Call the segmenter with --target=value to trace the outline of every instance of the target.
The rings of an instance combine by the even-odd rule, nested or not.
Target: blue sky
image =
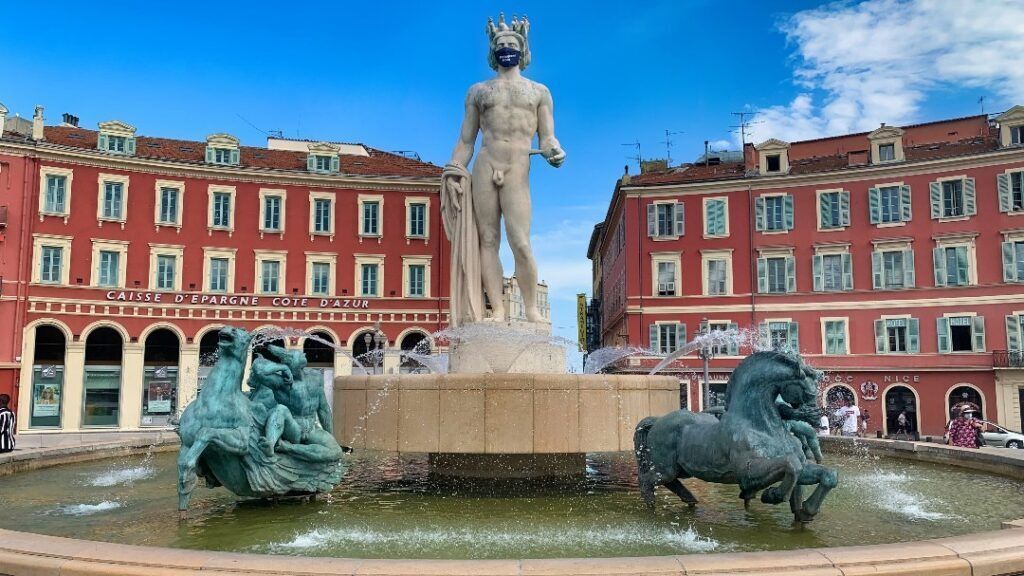
[[[603,216],[615,182],[635,151],[622,144],[639,140],[644,157],[665,157],[665,129],[672,132],[674,162],[695,160],[706,140],[736,148],[733,111],[754,112],[756,138],[801,139],[876,127],[880,121],[896,124],[979,113],[979,96],[990,113],[1024,101],[1024,69],[1017,60],[1024,51],[1024,6],[1012,0],[876,0],[823,4],[815,2],[503,2],[324,2],[280,3],[140,2],[66,3],[38,0],[20,14],[7,10],[8,24],[0,38],[0,103],[27,117],[35,104],[45,105],[48,122],[58,122],[62,111],[78,115],[86,128],[116,117],[138,126],[140,134],[195,139],[214,132],[232,132],[248,145],[264,145],[266,130],[282,129],[286,136],[360,142],[386,150],[416,150],[425,160],[444,165],[455,141],[466,87],[493,74],[486,64],[485,18],[502,10],[530,15],[533,62],[526,75],[549,86],[554,96],[557,135],[569,157],[558,171],[535,159],[533,175],[534,241],[542,277],[551,285],[554,323],[561,335],[576,335],[574,293],[589,290],[590,272],[585,253],[590,230]]]

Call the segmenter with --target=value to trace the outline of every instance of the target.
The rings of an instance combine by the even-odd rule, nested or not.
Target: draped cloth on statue
[[[449,325],[453,327],[481,320],[483,316],[483,296],[479,236],[473,208],[470,173],[463,167],[455,164],[447,164],[444,169],[441,186],[441,209],[445,230],[451,245],[450,278]]]

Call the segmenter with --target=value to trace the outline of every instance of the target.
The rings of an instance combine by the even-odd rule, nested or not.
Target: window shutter
[[[872,285],[874,289],[880,289],[883,285],[883,270],[882,253],[875,250],[872,254]]]
[[[101,133],[98,137],[98,141],[97,148],[100,150],[107,151],[109,146],[108,141],[108,136]]]
[[[1021,350],[1020,328],[1020,320],[1018,315],[1007,315],[1005,318],[1006,322],[1007,342],[1007,347],[1009,351],[1017,351]]]
[[[652,203],[647,206],[647,218],[648,236],[653,238],[656,234],[657,231],[656,226],[656,205]]]
[[[676,347],[673,352],[680,350],[686,342],[687,336],[687,325],[684,323],[676,323]]]
[[[832,198],[830,193],[818,195],[819,201],[819,228],[827,228],[831,227],[830,217],[832,209]]]
[[[788,293],[796,292],[795,262],[795,257],[791,256],[786,257],[786,289]]]
[[[910,318],[907,322],[907,349],[909,353],[920,353],[919,323],[919,320],[916,318]]]
[[[738,336],[738,323],[728,323],[728,330],[736,335],[733,337],[731,337],[728,344],[727,354],[731,356],[735,356],[739,354],[739,345],[735,337]]]
[[[964,179],[963,187],[964,189],[964,209],[965,215],[970,216],[976,215],[976,194],[975,179],[970,177]]]
[[[839,347],[839,352],[844,354],[848,352],[848,345],[846,341],[846,326],[845,322],[837,322],[839,329],[836,335]]]
[[[944,253],[944,248],[938,247],[933,250],[934,278],[935,286],[940,287],[946,285],[947,274]]]
[[[931,208],[931,219],[940,219],[942,212],[942,187],[940,182],[937,181],[929,183]]]
[[[676,236],[683,236],[685,232],[685,224],[684,219],[685,215],[684,204],[678,202],[673,205],[674,225],[674,231]]]
[[[823,255],[814,255],[812,258],[813,291],[823,291]]]
[[[205,152],[205,161],[208,163],[214,163],[214,150],[211,146],[207,146]]]
[[[762,349],[771,349],[771,344],[769,336],[768,323],[766,322],[762,322],[758,325],[758,329],[759,343]]]
[[[755,231],[763,231],[765,228],[764,218],[765,220],[765,201],[763,197],[759,197],[755,199]]]
[[[951,352],[949,328],[949,320],[945,316],[936,318],[938,352],[941,354],[946,354]]]
[[[869,197],[869,210],[870,222],[873,224],[879,224],[881,221],[880,196],[880,192],[878,188],[873,187],[868,189]]]
[[[850,225],[850,192],[844,190],[839,193],[840,205],[840,224],[845,227]]]
[[[136,139],[133,137],[128,137],[126,140],[126,154],[130,155],[134,155],[136,152]]]
[[[906,222],[912,220],[912,202],[911,189],[909,185],[902,185],[900,191],[901,217],[902,221]]]
[[[884,320],[880,319],[874,320],[875,338],[875,346],[877,354],[885,354],[887,350],[886,331]]]
[[[1008,213],[1012,211],[1012,202],[1010,176],[1009,174],[1004,173],[997,175],[997,184],[999,200],[999,208],[1000,212]]]
[[[767,293],[767,263],[765,258],[757,258],[758,291],[761,293]]]
[[[841,260],[843,272],[843,290],[853,290],[852,262],[851,254],[847,253],[841,254]]]
[[[699,324],[699,331],[701,334],[705,334],[709,333],[709,321],[705,320],[702,320]]]
[[[784,225],[786,230],[792,230],[794,227],[794,199],[792,194],[787,194],[784,198]]]
[[[913,249],[907,249],[903,251],[904,279],[904,288],[912,288],[916,286],[915,259]]]
[[[316,171],[316,156],[310,153],[307,157],[307,169],[310,171]]]
[[[957,272],[957,280],[959,285],[965,285],[970,283],[968,252],[967,247],[957,247],[956,250]]]
[[[796,353],[800,353],[799,334],[798,322],[789,322],[789,327],[788,342],[791,350]]]
[[[340,158],[336,156],[331,158],[331,171],[335,173],[340,172]]]
[[[972,318],[973,337],[974,341],[973,344],[975,352],[984,352],[986,348],[986,344],[984,320],[984,316],[979,315]]]
[[[1002,254],[1003,276],[1004,282],[1014,282],[1018,281],[1017,272],[1015,242],[1002,242]]]
[[[235,150],[231,150],[230,155],[230,163],[233,165],[237,165],[240,163],[239,159],[240,151],[236,149]]]
[[[649,332],[650,350],[656,353],[660,353],[659,336],[659,330],[657,324],[651,324],[649,328]]]

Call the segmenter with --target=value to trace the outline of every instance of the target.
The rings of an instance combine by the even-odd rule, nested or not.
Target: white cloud
[[[794,14],[782,28],[796,48],[797,66],[793,82],[806,90],[791,102],[762,109],[755,114],[750,141],[757,142],[772,137],[789,141],[875,129],[880,123],[905,124],[923,120],[918,114],[931,91],[970,89],[997,99],[993,104],[1006,107],[1024,101],[1024,66],[1020,66],[1024,47],[1024,4],[1017,0],[870,0],[855,4],[839,3]]]
[[[715,151],[723,151],[730,150],[735,148],[735,144],[727,140],[716,140],[709,143],[710,150]]]

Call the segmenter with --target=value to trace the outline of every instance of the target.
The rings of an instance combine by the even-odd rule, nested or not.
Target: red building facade
[[[228,324],[250,329],[271,326],[307,330],[345,350],[339,353],[309,337],[284,337],[285,346],[305,348],[311,367],[331,376],[352,371],[354,357],[373,349],[412,348],[447,323],[447,245],[439,215],[438,188],[440,169],[418,160],[358,145],[269,139],[267,148],[245,147],[228,134],[212,135],[203,142],[136,136],[134,127],[121,122],[101,122],[99,131],[68,125],[44,127],[39,109],[31,133],[5,132],[0,139],[0,186],[6,218],[0,248],[0,313],[5,329],[0,331],[0,391],[15,397],[22,442],[57,432],[126,431],[166,426],[171,415],[195,394],[208,370],[204,357],[215,349],[217,329]],[[377,371],[400,371],[398,354],[384,354]]]
[[[763,345],[799,349],[809,363],[827,371],[826,402],[835,403],[849,396],[870,413],[869,433],[895,434],[900,411],[907,413],[909,434],[941,435],[952,406],[964,401],[977,404],[985,418],[1018,431],[1022,427],[1021,319],[1024,303],[1024,107],[1016,107],[992,120],[979,116],[898,128],[883,125],[871,133],[789,143],[773,140],[745,148],[742,163],[710,162],[624,177],[617,185],[605,220],[596,229],[590,247],[602,345],[634,345],[669,354],[704,329],[750,328]],[[701,399],[701,361],[694,354],[674,365],[684,385],[683,401],[692,407],[714,403],[716,398]],[[720,393],[742,350],[722,348],[710,363],[710,391]],[[633,357],[615,366],[618,371],[649,370],[649,361]]]

